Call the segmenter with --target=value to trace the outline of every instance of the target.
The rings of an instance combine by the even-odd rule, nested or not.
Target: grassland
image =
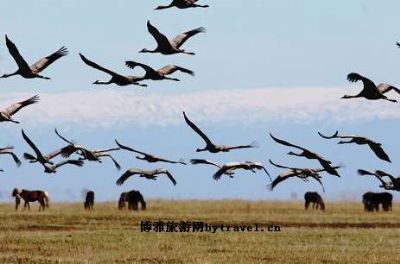
[[[0,263],[395,263],[399,262],[398,252],[400,245],[400,213],[395,204],[392,212],[365,213],[359,203],[341,203],[327,204],[327,212],[304,211],[302,203],[278,202],[218,201],[176,201],[154,200],[148,202],[148,210],[136,212],[119,211],[114,203],[96,204],[94,212],[85,212],[80,204],[52,204],[48,211],[38,213],[37,205],[29,211],[14,211],[12,204],[0,204]],[[281,232],[254,232],[178,233],[140,232],[140,221],[147,220],[156,221],[161,220],[180,221],[203,221],[209,224],[246,225],[259,224],[262,228],[272,224],[281,226]]]

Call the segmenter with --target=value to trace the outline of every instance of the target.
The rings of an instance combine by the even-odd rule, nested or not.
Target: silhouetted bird
[[[201,27],[180,34],[170,41],[166,36],[159,32],[157,28],[155,28],[148,20],[147,26],[149,33],[153,36],[157,43],[157,48],[154,50],[143,49],[139,52],[144,53],[160,53],[164,55],[169,55],[173,54],[182,53],[192,55],[196,54],[192,52],[187,52],[180,48],[187,40],[198,33],[205,32],[205,28]]]
[[[215,163],[209,160],[203,159],[191,159],[190,162],[194,165],[199,164],[203,164],[212,165],[219,168],[220,170],[222,167],[222,166]],[[235,172],[232,170],[226,170],[228,171],[224,171],[224,174],[232,178]]]
[[[274,166],[279,168],[288,169],[288,171],[285,171],[279,174],[273,181],[270,185],[268,185],[269,189],[272,190],[280,183],[290,178],[295,177],[302,179],[304,181],[308,181],[308,178],[312,178],[316,180],[321,186],[324,192],[325,192],[324,186],[323,185],[321,179],[320,173],[326,171],[326,169],[322,168],[311,169],[309,168],[302,168],[290,167],[279,165],[269,160],[270,163]],[[339,169],[339,166],[336,166],[335,169]]]
[[[167,6],[161,5],[154,9],[156,10],[160,10],[169,8],[174,7],[181,9],[192,8],[198,8],[196,7],[202,8],[206,8],[210,6],[208,5],[201,5],[197,4],[198,0],[172,0],[172,2],[168,5]]]
[[[318,132],[318,134],[322,137],[326,139],[338,138],[351,139],[347,141],[339,141],[338,144],[345,144],[354,143],[358,145],[368,145],[373,152],[374,152],[377,157],[388,162],[392,162],[391,161],[389,157],[385,152],[381,146],[383,145],[381,144],[362,136],[350,135],[338,135],[338,131],[337,130],[333,136],[326,136]]]
[[[319,162],[326,171],[330,174],[340,177],[339,173],[337,171],[334,167],[331,166],[331,161],[328,160],[322,157],[318,154],[311,151],[307,149],[293,144],[275,137],[270,133],[271,138],[278,143],[287,146],[296,148],[301,150],[301,153],[299,153],[289,152],[288,155],[292,155],[302,157],[304,157],[308,159],[314,159],[319,161]]]
[[[237,169],[251,170],[254,174],[256,170],[264,170],[264,171],[268,176],[271,179],[270,175],[266,169],[261,163],[249,161],[244,161],[246,162],[230,162],[223,164],[219,170],[213,175],[213,179],[215,180],[219,180],[223,174],[227,174],[227,172],[231,172]]]
[[[13,73],[9,74],[3,74],[0,78],[5,78],[10,77],[16,75],[20,75],[25,78],[35,78],[50,79],[49,77],[45,77],[38,74],[42,71],[55,61],[64,56],[68,55],[68,50],[64,47],[62,47],[58,50],[52,54],[39,60],[30,66],[28,64],[20,54],[16,46],[12,41],[8,39],[6,34],[6,44],[10,54],[11,54],[18,66],[18,70]]]
[[[146,79],[155,80],[169,80],[178,81],[180,80],[176,78],[172,78],[165,76],[171,74],[177,71],[180,71],[189,74],[193,76],[194,75],[193,71],[174,65],[167,65],[157,70],[154,69],[144,64],[132,61],[126,61],[126,65],[130,68],[133,69],[138,66],[139,67],[143,68],[145,71],[145,75],[142,77],[138,79],[141,80],[148,80]]]
[[[199,149],[196,149],[197,152],[208,151],[212,153],[225,152],[229,152],[230,150],[248,148],[255,148],[259,146],[255,142],[251,143],[253,144],[236,146],[222,145],[217,145],[211,142],[211,141],[194,123],[189,120],[185,113],[186,112],[183,112],[184,118],[187,124],[205,141],[206,145],[203,149],[197,148]]]
[[[171,180],[174,185],[176,185],[176,181],[168,170],[161,168],[153,170],[147,171],[149,170],[143,170],[135,168],[130,168],[132,169],[128,169],[117,181],[116,184],[118,185],[122,185],[125,181],[127,179],[131,176],[136,175],[140,177],[143,177],[147,179],[156,180],[157,176],[161,175],[165,175]]]
[[[48,160],[46,160],[38,148],[24,132],[22,129],[22,135],[24,139],[27,143],[34,151],[36,155],[36,159],[39,163],[43,165],[44,169],[45,169],[44,172],[49,173],[56,173],[57,168],[58,168],[64,165],[69,164],[81,167],[83,165],[83,161],[77,160],[63,160],[57,164],[53,165],[53,163]]]
[[[15,123],[19,123],[19,122],[12,119],[12,116],[17,113],[20,109],[24,107],[38,102],[39,101],[39,97],[40,96],[36,95],[24,101],[23,101],[15,103],[4,109],[0,111],[0,122],[4,122],[6,121]]]
[[[363,81],[363,88],[361,92],[359,94],[355,95],[345,95],[341,98],[343,99],[358,98],[362,97],[369,100],[377,100],[381,99],[393,102],[397,102],[396,100],[387,98],[383,93],[385,93],[391,90],[396,90],[394,91],[399,92],[399,89],[393,86],[386,84],[382,83],[377,86],[369,79],[357,73],[352,73],[348,74],[347,79],[351,82]]]
[[[112,76],[110,80],[106,82],[107,81],[101,81],[97,80],[92,84],[102,85],[106,85],[114,83],[115,84],[121,86],[131,85],[135,85],[145,87],[148,85],[138,83],[139,80],[141,80],[141,77],[133,76],[124,76],[103,67],[91,61],[81,54],[79,54],[84,63],[96,69],[104,72]]]
[[[144,160],[150,163],[161,162],[163,162],[175,164],[181,164],[186,165],[186,164],[183,160],[175,161],[169,160],[162,158],[160,158],[151,154],[145,153],[134,149],[121,144],[116,140],[115,139],[116,144],[122,149],[124,149],[133,152],[143,155],[144,156],[136,156],[136,158],[140,160]]]

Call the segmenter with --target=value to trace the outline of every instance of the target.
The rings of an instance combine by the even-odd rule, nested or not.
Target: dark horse
[[[318,205],[320,208],[320,210],[325,210],[325,205],[323,200],[321,196],[316,192],[306,192],[304,196],[305,202],[305,209],[307,210],[311,202],[312,204],[312,208],[318,210]]]
[[[374,211],[374,210],[379,211],[379,204],[381,204],[384,211],[391,211],[392,209],[392,203],[393,197],[391,193],[385,192],[378,193],[372,192],[367,192],[361,197],[363,198],[364,210],[369,212]]]
[[[133,190],[129,192],[125,192],[121,193],[120,198],[118,203],[118,207],[121,211],[126,206],[126,202],[128,202],[128,206],[129,210],[138,210],[138,203],[140,202],[142,211],[143,210],[146,210],[146,203],[142,195],[139,191]]]
[[[93,210],[94,202],[94,192],[92,191],[87,191],[85,200],[84,204],[84,208],[87,210]]]
[[[39,207],[39,211],[44,210],[45,210],[45,207],[49,207],[49,194],[45,191],[35,190],[37,191],[29,191],[27,190],[14,188],[12,195],[16,200],[16,210],[17,210],[21,199],[23,199],[25,203],[23,207],[28,207],[28,211],[30,208],[29,202],[33,202],[38,201],[40,205]]]

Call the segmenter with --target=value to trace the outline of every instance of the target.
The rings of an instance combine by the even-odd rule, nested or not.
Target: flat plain
[[[0,263],[399,263],[398,253],[400,246],[400,211],[395,203],[392,212],[364,212],[361,202],[342,202],[328,203],[326,212],[309,210],[305,212],[303,202],[285,202],[229,200],[210,201],[148,200],[146,211],[119,211],[115,203],[96,203],[94,211],[88,212],[83,209],[82,203],[54,203],[44,212],[38,212],[38,205],[32,203],[30,211],[15,211],[11,203],[0,204]],[[209,225],[253,226],[257,224],[265,232],[223,232],[219,230],[214,233],[208,232],[141,232],[141,221],[149,221],[156,222],[160,220],[178,222],[182,221],[203,222]],[[280,231],[266,232],[268,226],[280,226]]]

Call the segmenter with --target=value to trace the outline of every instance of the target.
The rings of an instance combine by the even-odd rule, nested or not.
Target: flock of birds
[[[72,141],[63,136],[55,129],[56,136],[63,142],[63,146],[47,154],[43,154],[39,148],[22,129],[22,137],[34,153],[24,153],[23,157],[31,163],[38,163],[42,165],[45,173],[56,173],[59,168],[67,164],[82,167],[85,161],[93,161],[101,163],[103,158],[107,157],[111,159],[117,169],[122,169],[111,153],[117,151],[124,150],[135,154],[137,159],[152,163],[157,163],[161,162],[174,164],[187,165],[184,160],[171,160],[147,153],[122,144],[115,139],[116,147],[93,150]],[[270,165],[285,170],[273,180],[263,164],[255,161],[231,162],[219,164],[207,159],[191,159],[190,163],[194,165],[199,164],[213,166],[218,169],[213,175],[213,180],[219,180],[222,176],[233,177],[236,170],[241,169],[255,173],[257,169],[264,172],[272,182],[267,186],[272,190],[280,183],[291,178],[299,178],[305,181],[312,179],[316,180],[324,189],[321,173],[325,172],[336,177],[340,177],[339,170],[342,166],[332,164],[330,160],[311,150],[278,138],[270,134],[271,139],[277,143],[298,150],[297,152],[291,151],[287,154],[317,161],[321,167],[311,168],[300,168],[280,165],[269,159]],[[167,65],[157,70],[147,65],[133,61],[126,61],[125,65],[131,69],[139,67],[145,71],[144,76],[125,76],[97,64],[83,55],[79,54],[83,62],[87,65],[111,76],[108,81],[102,81],[96,80],[93,84],[102,85],[115,84],[120,86],[133,85],[146,87],[140,82],[146,80],[166,80],[179,81],[179,79],[168,76],[178,71],[194,76],[194,71],[175,65]],[[18,74],[24,78],[39,78],[48,80],[51,78],[41,75],[41,72],[57,60],[68,54],[67,48],[62,47],[52,54],[39,60],[30,66],[28,64],[19,52],[16,45],[5,35],[6,45],[18,68],[15,72],[0,76],[0,78],[7,78]],[[206,31],[204,27],[200,27],[180,34],[170,40],[148,21],[147,26],[148,31],[156,41],[157,46],[154,50],[142,49],[140,53],[160,53],[164,55],[181,54],[196,55],[181,48],[189,38]],[[362,97],[369,100],[386,100],[392,102],[398,102],[385,96],[387,92],[394,91],[400,94],[400,90],[392,85],[382,83],[377,86],[369,79],[357,73],[350,73],[347,77],[350,82],[362,81],[363,89],[356,95],[344,95],[342,99],[358,98]],[[195,152],[204,152],[217,153],[258,147],[256,142],[244,145],[216,145],[183,111],[183,117],[186,123],[205,143],[204,148],[197,148]],[[318,132],[319,136],[325,139],[340,139],[339,144],[348,144],[367,145],[374,154],[380,159],[387,162],[392,162],[385,152],[381,144],[363,136],[351,135],[340,135],[337,130],[331,137]],[[132,176],[137,176],[152,180],[156,180],[158,176],[165,175],[175,186],[177,182],[171,172],[164,168],[157,168],[153,170],[144,170],[137,168],[129,168],[117,179],[116,184],[121,185]],[[361,169],[357,172],[361,175],[370,175],[376,177],[381,183],[383,189],[400,191],[400,178],[379,170],[372,172]],[[35,95],[29,99],[15,103],[0,111],[0,122],[7,122],[20,123],[14,119],[14,115],[20,110],[25,107],[39,102],[39,96]],[[160,10],[175,7],[180,9],[191,8],[206,8],[210,6],[197,4],[198,0],[173,0],[168,6],[158,6],[155,10]],[[0,149],[0,155],[11,155],[17,166],[21,166],[21,161],[13,151],[13,147],[9,146]],[[57,157],[61,157],[60,161],[53,161]],[[390,181],[385,181],[383,177],[387,177]]]

